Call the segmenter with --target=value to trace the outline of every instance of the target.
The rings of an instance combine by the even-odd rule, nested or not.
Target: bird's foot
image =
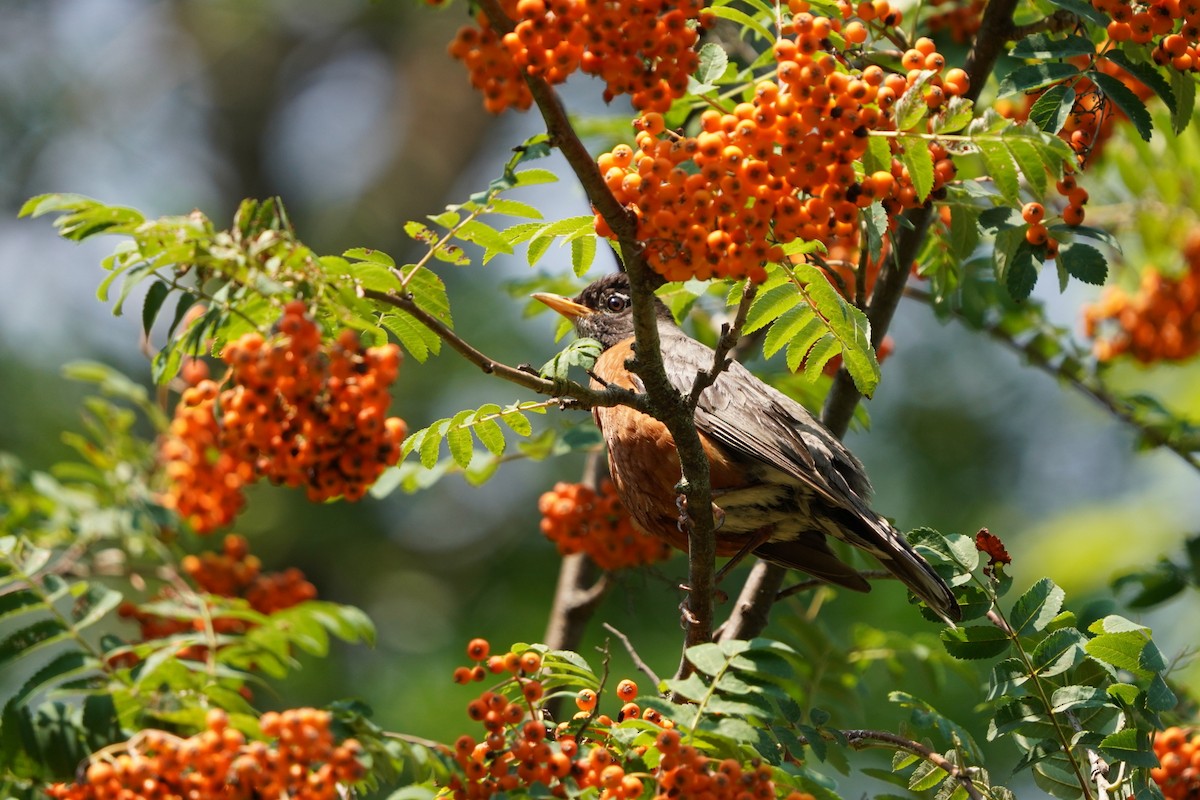
[[[677,528],[681,533],[688,534],[691,521],[688,511],[688,501],[686,495],[681,492],[676,496],[677,516]],[[723,526],[726,516],[724,510],[715,503],[712,504],[713,526],[714,531],[718,531]]]

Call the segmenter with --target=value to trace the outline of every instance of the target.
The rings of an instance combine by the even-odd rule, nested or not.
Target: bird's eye
[[[612,312],[619,312],[624,310],[629,307],[630,302],[629,298],[621,294],[611,294],[606,298],[605,303],[608,310]]]

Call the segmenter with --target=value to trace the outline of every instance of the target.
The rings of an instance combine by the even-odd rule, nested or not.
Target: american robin
[[[873,555],[947,622],[960,619],[962,614],[948,586],[891,525],[869,507],[870,486],[861,462],[805,408],[765,383],[734,360],[701,395],[695,412],[696,427],[709,460],[718,556],[736,556],[748,551],[769,562],[808,573],[832,584],[866,593],[871,586],[857,570],[839,559],[826,540],[831,535]],[[687,535],[680,530],[676,488],[681,470],[673,439],[663,422],[627,406],[597,407],[593,412],[606,442],[611,475],[624,505],[639,528],[687,551]],[[630,283],[624,273],[613,273],[594,282],[573,299],[543,292],[533,296],[572,321],[579,335],[597,339],[604,349],[593,367],[594,386],[613,385],[637,392],[645,391],[641,381],[625,364],[633,356],[634,336]],[[656,299],[658,328],[666,373],[676,390],[689,394],[698,371],[712,368],[714,351],[686,335],[676,324],[667,307]]]

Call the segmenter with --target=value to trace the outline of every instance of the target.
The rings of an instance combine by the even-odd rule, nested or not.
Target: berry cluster
[[[1170,360],[1183,360],[1200,352],[1200,236],[1192,238],[1185,247],[1184,255],[1188,265],[1187,271],[1178,278],[1167,277],[1151,268],[1143,271],[1139,290],[1131,295],[1116,285],[1108,287],[1097,303],[1084,310],[1085,333],[1095,340],[1093,351],[1098,360],[1107,361],[1127,353],[1142,363]]]
[[[228,714],[217,709],[208,713],[206,730],[186,739],[154,728],[140,732],[124,746],[124,752],[96,754],[77,783],[51,785],[45,792],[55,800],[161,800],[165,798],[220,798],[227,800],[286,797],[296,800],[337,800],[340,784],[355,783],[364,777],[363,748],[352,738],[336,744],[330,730],[331,714],[317,709],[302,708],[264,714],[260,720],[261,733],[272,741],[250,740],[229,725]]]
[[[540,784],[554,797],[571,797],[592,788],[601,800],[622,800],[643,797],[647,781],[653,781],[653,798],[661,800],[683,796],[731,800],[748,797],[776,798],[778,794],[771,767],[755,762],[747,767],[732,759],[713,761],[685,742],[671,720],[651,708],[641,709],[636,701],[639,689],[633,680],[621,680],[614,691],[622,706],[616,720],[598,712],[598,694],[589,688],[579,691],[574,700],[577,710],[572,719],[556,725],[545,717],[542,655],[533,650],[491,656],[488,641],[475,638],[466,649],[475,666],[457,668],[454,677],[459,684],[483,680],[489,675],[506,675],[502,685],[483,692],[467,705],[468,716],[485,728],[482,740],[464,734],[453,745],[453,755],[463,774],[451,777],[445,788],[458,800],[473,800]],[[611,737],[614,724],[637,718],[660,728],[651,744],[622,750]],[[813,800],[811,795],[791,791],[786,800]]]
[[[386,416],[390,400],[388,389],[397,374],[401,351],[394,345],[364,349],[354,331],[344,331],[333,344],[325,344],[303,301],[288,302],[273,340],[251,332],[226,347],[223,357],[230,369],[227,388],[208,378],[185,390],[158,453],[170,482],[163,503],[174,509],[200,534],[230,523],[243,503],[242,488],[260,477],[289,486],[305,485],[310,499],[318,502],[342,496],[350,500],[360,499],[385,468],[396,463],[407,428],[402,419]]]
[[[483,93],[486,109],[496,114],[509,107],[526,110],[533,102],[523,75],[541,78],[552,84],[561,83],[576,70],[601,77],[606,83],[605,100],[627,93],[637,109],[664,111],[687,90],[688,77],[699,65],[694,47],[699,35],[692,23],[701,19],[702,2],[693,0],[501,0],[504,11],[514,23],[512,31],[501,34],[481,10],[477,16],[478,26],[463,26],[450,46],[450,54],[468,67],[472,84]]]
[[[249,553],[246,540],[240,535],[230,534],[225,537],[223,552],[184,556],[181,567],[199,590],[220,597],[245,599],[253,610],[268,614],[317,598],[316,590],[299,569],[291,568],[281,573],[262,573],[260,560]],[[160,639],[196,629],[204,624],[201,620],[189,620],[165,617],[127,601],[118,608],[120,615],[140,625],[142,641]],[[214,611],[210,615],[213,632],[217,634],[242,634],[254,624],[242,618],[222,616]],[[205,648],[196,645],[182,649],[177,657],[198,660],[205,658]],[[168,586],[159,592],[158,600],[178,600],[178,592]]]
[[[668,558],[672,552],[669,544],[655,537],[647,535],[634,528],[629,514],[623,507],[611,481],[605,481],[598,492],[582,484],[559,483],[540,497],[538,507],[543,516],[540,525],[543,534],[556,544],[561,555],[584,552],[604,570],[613,570],[655,562]]]
[[[1155,735],[1153,747],[1161,766],[1151,769],[1150,775],[1168,800],[1194,800],[1200,796],[1200,733],[1190,732],[1178,727],[1171,727]]]
[[[925,25],[931,33],[946,32],[952,40],[960,44],[970,44],[974,39],[979,29],[986,0],[931,0],[930,6],[938,10],[925,19]]]
[[[649,264],[667,280],[765,277],[762,263],[782,258],[781,246],[797,239],[827,243],[856,233],[859,210],[880,200],[891,216],[922,203],[900,158],[893,158],[890,168],[859,176],[855,166],[867,150],[870,131],[896,129],[888,110],[919,80],[924,102],[933,110],[968,90],[967,74],[959,68],[942,72],[946,62],[930,39],[920,39],[901,59],[907,74],[888,74],[877,65],[846,72],[831,37],[837,36],[856,48],[867,40],[869,20],[899,18],[886,2],[860,4],[856,20],[849,4],[842,4],[842,19],[809,14],[807,0],[791,0],[792,15],[775,44],[776,78],[756,84],[753,101],[739,103],[731,111],[707,110],[700,116],[700,131],[689,137],[665,130],[661,114],[648,112],[636,121],[635,148],[622,144],[597,158],[600,171],[617,200],[634,212]],[[934,192],[957,173],[947,151],[938,142],[905,144],[891,138],[894,156],[906,146],[929,146],[935,162]],[[606,221],[597,213],[596,230],[601,236],[614,236]]]
[[[1154,43],[1153,57],[1156,63],[1182,72],[1200,70],[1200,3],[1193,0],[1092,0],[1092,6],[1112,18],[1107,27],[1107,34],[1112,41],[1139,44]]]

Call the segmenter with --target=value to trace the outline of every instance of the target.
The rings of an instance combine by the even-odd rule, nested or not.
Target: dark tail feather
[[[949,586],[917,552],[908,543],[899,532],[880,519],[873,527],[873,546],[864,548],[876,556],[884,567],[898,577],[915,595],[926,603],[935,613],[952,626],[962,618],[962,613]]]

